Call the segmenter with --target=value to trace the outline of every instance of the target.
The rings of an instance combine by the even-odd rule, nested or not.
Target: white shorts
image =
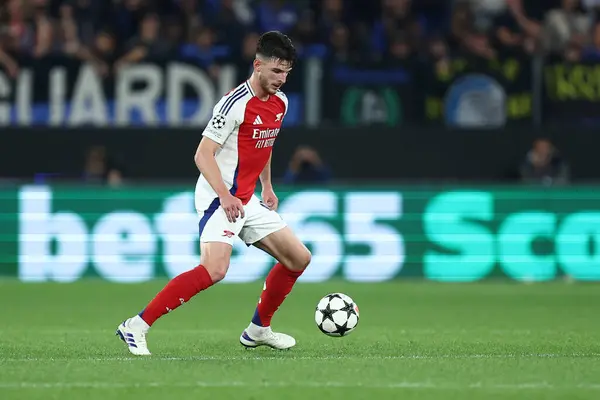
[[[233,246],[236,235],[249,246],[272,233],[280,230],[286,226],[286,224],[278,213],[270,209],[259,200],[257,196],[253,195],[249,202],[244,206],[245,218],[239,218],[234,222],[229,222],[225,213],[219,202],[219,198],[209,199],[200,197],[196,197],[195,201],[197,211],[200,217],[199,228],[200,242],[220,242],[227,243]]]

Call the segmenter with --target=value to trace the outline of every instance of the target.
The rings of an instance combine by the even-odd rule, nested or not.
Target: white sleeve
[[[281,91],[277,91],[277,94],[279,98],[283,101],[285,106],[284,115],[285,116],[287,115],[288,107],[288,99],[286,95]]]
[[[215,106],[213,109],[212,117],[204,130],[202,135],[222,145],[223,145],[230,135],[241,123],[239,116],[239,106],[242,101],[234,101],[228,96],[224,96]]]

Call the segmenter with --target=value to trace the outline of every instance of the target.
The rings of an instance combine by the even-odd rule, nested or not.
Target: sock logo
[[[182,306],[185,302],[185,299],[183,298],[179,298],[179,300]]]
[[[168,307],[165,307],[168,314],[169,313],[172,311],[173,310]]]

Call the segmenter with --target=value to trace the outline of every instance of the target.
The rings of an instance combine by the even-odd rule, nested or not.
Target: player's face
[[[259,81],[262,88],[269,94],[275,94],[277,90],[281,88],[286,81],[289,74],[292,68],[289,62],[276,59],[272,59],[268,60],[259,60],[257,69]]]

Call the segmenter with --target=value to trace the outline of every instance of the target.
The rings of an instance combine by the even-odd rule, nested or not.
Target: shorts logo
[[[223,236],[225,236],[229,238],[233,237],[235,234],[232,232],[228,230],[224,230],[224,232]]]

